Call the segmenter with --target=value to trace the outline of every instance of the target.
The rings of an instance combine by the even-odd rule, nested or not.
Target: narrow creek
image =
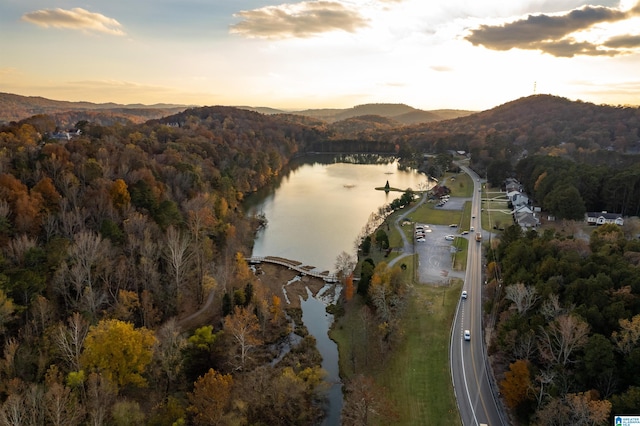
[[[317,347],[322,357],[322,367],[327,373],[325,380],[329,385],[328,397],[329,401],[327,415],[322,425],[332,426],[340,424],[340,419],[343,402],[342,385],[339,375],[338,358],[338,348],[336,343],[328,337],[328,333],[333,321],[333,315],[326,312],[327,301],[323,299],[322,294],[330,285],[326,285],[315,298],[307,288],[307,300],[300,299],[302,312],[302,319],[305,326],[309,332],[316,340]]]

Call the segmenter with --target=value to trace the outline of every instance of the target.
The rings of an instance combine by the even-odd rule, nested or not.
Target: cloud
[[[578,42],[570,35],[591,28],[596,24],[620,22],[640,14],[640,2],[635,7],[628,11],[600,6],[587,6],[557,15],[530,15],[525,19],[518,20],[500,25],[483,25],[473,30],[464,38],[474,45],[480,45],[493,50],[508,50],[515,48],[542,51],[558,57],[571,57],[575,55],[586,55],[597,56],[604,55],[613,56],[629,52],[615,48],[629,47],[614,41],[612,44],[606,43],[600,45],[588,42]]]
[[[54,28],[69,29],[103,33],[122,36],[126,34],[121,29],[121,25],[117,20],[105,16],[99,13],[93,13],[81,8],[75,8],[68,10],[58,8],[39,10],[27,13],[22,16],[22,20],[46,28],[50,27]]]
[[[640,48],[640,35],[622,35],[620,36],[612,37],[603,44],[606,46],[612,48],[627,48],[625,49]]]
[[[250,38],[272,38],[276,39],[291,38],[308,38],[320,34],[337,30],[349,32],[354,32],[358,29],[368,25],[368,20],[356,11],[339,2],[333,1],[304,1],[296,4],[286,4],[275,6],[268,6],[263,8],[247,11],[241,11],[234,15],[243,19],[240,23],[231,26],[230,32]]]

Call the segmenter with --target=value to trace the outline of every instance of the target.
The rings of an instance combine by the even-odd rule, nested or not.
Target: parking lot
[[[425,232],[424,242],[415,242],[415,251],[418,255],[417,279],[419,283],[448,284],[449,277],[464,278],[464,271],[452,271],[453,241],[449,241],[444,238],[448,235],[460,236],[458,232],[458,228],[454,228],[444,225],[429,225],[427,229],[431,232]],[[455,201],[453,199],[445,205],[447,207]],[[458,204],[461,209],[465,199]],[[468,238],[470,235],[466,235],[461,238]]]

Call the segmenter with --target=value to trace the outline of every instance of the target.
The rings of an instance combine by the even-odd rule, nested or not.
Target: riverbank
[[[284,266],[266,263],[262,263],[256,266],[256,275],[263,285],[264,285],[274,294],[282,299],[282,307],[289,308],[301,309],[301,304],[300,300],[307,300],[310,294],[315,297],[326,284],[323,279],[307,276],[300,276],[299,272],[290,269]]]

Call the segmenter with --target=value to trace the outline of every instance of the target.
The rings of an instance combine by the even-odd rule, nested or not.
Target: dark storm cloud
[[[640,13],[640,2],[632,10],[626,11],[605,7],[586,6],[561,15],[530,15],[525,19],[520,20],[495,26],[489,25],[481,25],[478,29],[473,29],[466,39],[475,45],[480,45],[493,50],[508,50],[515,48],[533,50],[539,50],[560,57],[571,57],[575,55],[607,55],[611,56],[627,52],[615,50],[616,47],[628,47],[621,45],[609,45],[601,46],[585,42],[578,42],[568,35],[576,32],[590,28],[596,24],[622,21]],[[613,49],[601,49],[606,46]]]

